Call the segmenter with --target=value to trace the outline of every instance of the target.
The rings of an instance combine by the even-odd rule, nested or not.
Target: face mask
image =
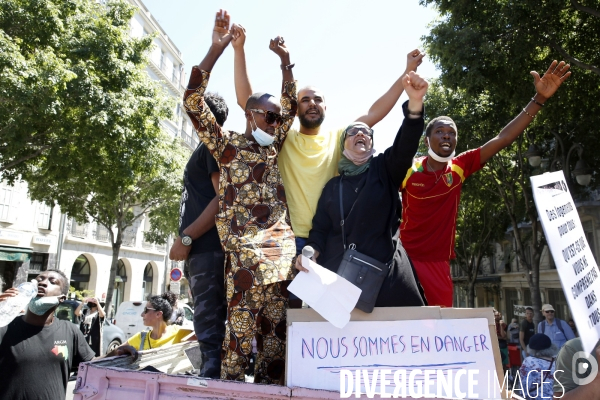
[[[455,155],[455,151],[451,152],[453,153],[447,157],[442,157],[437,154],[430,148],[428,150],[428,155],[436,161],[441,162],[447,162],[453,159]]]
[[[29,311],[36,315],[41,316],[51,309],[59,304],[59,296],[46,296],[42,297],[36,297],[31,300],[28,306]]]
[[[88,302],[87,305],[87,307],[91,309],[97,306],[95,305],[97,304],[90,302]]]
[[[256,127],[257,128],[253,129],[252,134],[257,143],[261,146],[268,146],[274,142],[274,136],[271,135],[267,133],[258,127],[254,119],[254,116],[252,112],[251,113]]]

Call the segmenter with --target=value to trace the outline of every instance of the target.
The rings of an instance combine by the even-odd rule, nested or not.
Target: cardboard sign
[[[530,307],[532,306],[524,305],[519,305],[515,304],[513,307],[513,313],[515,316],[524,317],[526,316],[526,308]]]
[[[592,352],[600,337],[600,304],[597,298],[600,294],[600,272],[590,249],[574,202],[568,188],[562,171],[531,177],[534,198],[542,226],[561,281],[562,286],[585,350],[588,354]]]
[[[398,387],[403,386],[399,393],[403,397],[412,396],[416,393],[435,395],[439,380],[452,380],[450,390],[443,394],[453,398],[464,398],[468,392],[468,398],[500,398],[497,368],[502,371],[497,340],[491,309],[465,310],[442,309],[435,307],[377,308],[370,315],[354,309],[351,321],[342,329],[338,329],[318,316],[312,309],[288,310],[288,320],[286,376],[288,386],[339,391],[342,395],[345,389],[341,387],[341,382],[353,381],[355,391],[359,386],[355,384],[360,378],[360,390],[366,394],[370,388],[379,393],[397,394]],[[383,388],[381,378],[385,372],[389,384]],[[431,385],[426,392],[427,381]],[[465,319],[469,314],[475,317]]]
[[[170,286],[170,291],[175,294],[179,295],[180,293],[180,282],[178,281],[171,281]]]

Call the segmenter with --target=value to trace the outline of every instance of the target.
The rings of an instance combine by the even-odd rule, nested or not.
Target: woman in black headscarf
[[[345,252],[343,232],[347,246],[355,245],[357,251],[384,263],[392,263],[377,299],[375,307],[406,306],[421,306],[426,304],[418,279],[399,239],[399,217],[401,213],[401,205],[398,190],[411,165],[424,129],[423,110],[423,99],[429,84],[416,73],[412,72],[401,80],[410,100],[402,105],[405,118],[392,146],[383,153],[373,157],[373,131],[365,124],[356,122],[348,126],[341,137],[343,152],[338,168],[340,175],[331,179],[323,189],[312,224],[307,244],[315,249],[315,262],[336,273]],[[340,184],[342,188],[344,219],[343,231],[340,223],[342,219],[340,204]],[[299,270],[304,271],[299,257],[295,265]]]

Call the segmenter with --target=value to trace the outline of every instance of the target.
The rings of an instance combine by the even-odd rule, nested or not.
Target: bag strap
[[[143,331],[141,332],[140,337],[141,341],[140,344],[138,351],[143,351],[145,339],[148,332],[149,331]]]
[[[343,203],[343,179],[344,175],[340,175],[339,190],[340,213],[341,213],[340,217],[341,219],[340,224],[342,231],[343,246],[345,251],[347,248],[346,244],[345,229],[344,230],[345,221]],[[362,189],[366,181],[366,173],[362,178],[357,188],[358,193],[358,189]],[[349,212],[349,216],[352,211],[358,199],[358,196],[353,203]]]
[[[548,368],[540,382],[540,386],[542,389],[543,385],[543,381],[544,383],[545,381],[550,373],[551,373],[551,369],[553,364],[555,360],[555,357],[552,357],[552,359]],[[541,374],[540,375],[541,377]]]

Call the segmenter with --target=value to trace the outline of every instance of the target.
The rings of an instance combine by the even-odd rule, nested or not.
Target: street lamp
[[[591,170],[584,161],[582,156],[583,152],[583,147],[579,144],[573,144],[568,151],[565,161],[565,148],[564,143],[558,134],[552,132],[555,137],[558,144],[555,148],[555,153],[550,165],[550,171],[553,172],[562,169],[565,175],[566,181],[570,184],[573,176],[578,184],[584,186],[590,185],[591,177]],[[542,152],[533,142],[524,154],[524,158],[528,158],[529,164],[533,167],[537,167],[544,163],[543,167],[548,167],[548,159],[542,159]],[[572,171],[570,169],[570,159],[572,154],[576,149],[579,159]]]

